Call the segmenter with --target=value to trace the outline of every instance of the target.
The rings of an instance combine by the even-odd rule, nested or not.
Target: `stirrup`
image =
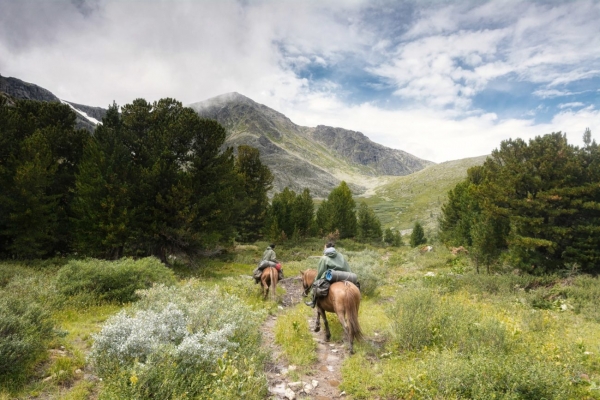
[[[308,307],[314,308],[315,306],[315,302],[305,302],[305,305],[310,306]]]

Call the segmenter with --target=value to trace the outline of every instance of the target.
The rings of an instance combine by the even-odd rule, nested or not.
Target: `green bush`
[[[131,309],[121,312],[107,321],[101,332],[95,336],[90,358],[98,374],[103,378],[104,387],[99,399],[167,398],[226,399],[235,398],[262,399],[266,394],[266,381],[262,372],[265,355],[260,349],[261,336],[259,326],[265,314],[253,310],[238,298],[216,289],[208,290],[200,286],[196,280],[182,286],[167,287],[162,285],[138,292],[141,298]]]
[[[0,291],[0,386],[15,384],[22,382],[35,364],[46,355],[47,342],[53,338],[53,323],[50,315],[38,304],[5,291]]]
[[[392,322],[392,342],[399,350],[418,351],[425,348],[454,349],[464,354],[469,354],[483,350],[501,352],[507,351],[510,345],[505,327],[498,321],[490,317],[486,317],[472,307],[437,296],[430,290],[416,288],[404,290],[398,293],[395,304],[389,308],[388,315]]]
[[[116,261],[108,261],[93,259],[71,261],[65,266],[59,270],[56,279],[58,291],[65,297],[90,294],[95,300],[102,301],[130,302],[137,300],[138,296],[135,292],[140,289],[146,289],[156,283],[171,285],[176,282],[173,272],[154,257],[137,260],[127,258]]]
[[[346,254],[342,249],[342,254],[346,255],[351,269],[358,277],[360,284],[360,290],[362,295],[370,296],[374,295],[383,278],[383,269],[380,265],[381,261],[380,256],[376,251],[365,250],[358,252],[354,252],[350,251]]]

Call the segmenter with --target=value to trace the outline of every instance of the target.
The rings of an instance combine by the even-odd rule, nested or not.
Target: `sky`
[[[503,1],[219,0],[0,0],[0,74],[37,84],[62,99],[92,106],[125,105],[140,97],[152,101],[169,96],[186,105],[234,91],[283,113],[299,126],[327,125],[362,132],[375,142],[437,163],[489,154],[504,140],[517,137],[526,140],[552,132],[565,132],[570,143],[580,146],[586,127],[600,143],[600,0],[546,1]]]

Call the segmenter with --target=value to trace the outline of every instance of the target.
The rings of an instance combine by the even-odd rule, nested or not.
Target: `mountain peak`
[[[231,92],[223,94],[201,101],[187,105],[197,111],[208,108],[213,107],[222,107],[228,104],[235,103],[258,104],[251,99],[237,92]]]

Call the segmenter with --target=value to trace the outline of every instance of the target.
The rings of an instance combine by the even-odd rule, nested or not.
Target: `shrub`
[[[351,270],[357,275],[360,283],[360,288],[361,294],[368,296],[373,296],[382,280],[384,272],[380,265],[380,257],[378,253],[374,251],[366,250],[359,252],[353,252],[343,253],[342,249],[342,253],[347,255]]]
[[[436,296],[431,290],[421,289],[409,289],[398,293],[396,302],[389,310],[388,315],[392,321],[392,342],[401,350],[416,351],[433,347],[441,349],[456,349],[462,353],[469,354],[482,350],[503,352],[507,350],[510,344],[507,339],[506,327],[494,318],[485,316],[475,309],[464,305],[458,302]]]
[[[49,313],[45,311],[36,303],[0,290],[0,387],[10,383],[14,384],[22,381],[34,365],[46,355],[47,342],[53,338],[53,324]]]
[[[209,290],[203,288],[194,280],[182,287],[170,287],[159,285],[147,290],[138,291],[141,300],[129,310],[125,310],[108,320],[100,333],[95,336],[90,358],[98,373],[105,380],[105,390],[100,398],[180,398],[186,396],[192,398],[262,398],[265,394],[265,382],[261,367],[264,357],[260,350],[260,333],[258,326],[262,319],[262,312],[253,311],[236,297],[222,293],[219,289]]]
[[[59,291],[63,296],[73,296],[85,294],[90,294],[95,300],[102,301],[131,302],[137,300],[136,290],[147,288],[156,283],[175,284],[175,278],[173,272],[162,264],[159,260],[153,257],[136,260],[127,258],[116,261],[107,261],[95,259],[78,260],[72,261],[58,271],[56,283]]]

